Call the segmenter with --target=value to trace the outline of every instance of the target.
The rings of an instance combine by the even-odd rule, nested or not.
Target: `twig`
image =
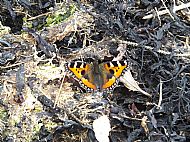
[[[165,4],[166,3],[162,0],[161,0],[164,6],[167,11],[167,12],[174,21],[174,18],[170,12],[170,11]],[[175,8],[175,5],[174,6]]]
[[[159,23],[160,27],[161,25],[161,19],[159,14],[157,14],[157,15]],[[158,13],[158,10],[155,6],[155,9],[156,13]]]
[[[25,62],[21,62],[16,64],[15,64],[3,67],[0,67],[0,69],[4,69],[9,68],[16,66],[17,66],[24,63]]]
[[[28,18],[27,20],[29,21],[39,18],[43,16],[50,15],[48,14],[54,13],[52,11],[50,12],[44,13],[36,16],[34,17]]]
[[[160,88],[159,99],[157,107],[157,109],[160,109],[161,108],[162,96],[162,87],[163,83],[161,79],[160,80]]]
[[[173,11],[174,13],[179,10],[184,9],[190,7],[190,2],[186,3],[182,3],[182,4],[178,6],[174,6]]]
[[[178,6],[176,6],[174,5],[173,9],[173,13],[174,13],[180,10],[190,7],[190,2],[189,2],[185,4],[184,3]],[[158,12],[157,14],[160,16],[166,14],[168,14],[168,9],[159,11]],[[150,14],[145,16],[141,19],[149,19],[154,17],[154,14]]]
[[[130,117],[123,114],[118,115],[123,118],[130,119],[128,120],[133,120],[142,121],[142,119],[133,117]],[[115,116],[111,116],[114,118],[120,119],[118,118],[120,117]],[[146,121],[149,122],[151,121]]]
[[[141,46],[141,45],[135,42],[130,41],[118,40],[112,39],[112,41],[121,43],[129,45],[136,47]],[[177,53],[172,56],[179,57],[189,57],[190,56],[190,52],[188,53],[183,53],[181,54]],[[162,50],[158,49],[160,50],[155,51],[161,54],[167,55],[171,55],[173,53],[166,51]],[[142,46],[149,50],[153,50],[154,48],[150,46],[144,46],[144,45]]]
[[[64,71],[63,77],[61,83],[58,93],[56,96],[54,104],[54,109],[59,102],[58,101],[61,93],[62,87],[63,89],[63,85],[65,78],[66,72]]]

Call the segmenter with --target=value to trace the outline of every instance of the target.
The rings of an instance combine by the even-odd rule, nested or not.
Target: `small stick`
[[[117,42],[129,45],[136,47],[140,46],[138,43],[130,41],[118,40],[112,39],[112,41],[116,42],[119,41]],[[177,53],[172,56],[179,57],[186,57],[190,56],[190,53]],[[160,50],[156,51],[157,52],[161,54],[168,55],[172,54],[173,53],[166,51],[158,49]],[[154,48],[150,46],[144,46],[144,45],[142,46],[149,50],[153,50]]]
[[[160,80],[160,87],[159,100],[158,102],[157,109],[160,109],[161,108],[162,96],[162,89],[163,85],[162,87],[163,83],[161,79]]]
[[[189,2],[185,4],[184,3],[178,6],[176,6],[174,5],[173,9],[173,13],[174,13],[180,10],[190,7],[190,2]],[[162,10],[157,12],[157,13],[159,16],[163,15],[168,14],[168,9],[164,10]],[[149,19],[154,17],[154,14],[150,14],[145,16],[141,19]]]
[[[0,69],[5,69],[10,68],[16,66],[17,66],[24,63],[25,62],[22,62],[18,63],[11,65],[3,67],[0,67]]]
[[[61,91],[63,87],[63,85],[65,78],[66,73],[64,72],[63,76],[59,90],[57,95],[56,96],[54,104],[54,109],[56,106],[57,105],[60,103],[58,102],[61,92]]]
[[[170,12],[170,11],[165,4],[163,0],[161,0],[164,6],[167,11],[167,12],[174,21],[174,18]],[[174,4],[175,4],[175,3],[174,2]],[[174,6],[175,8],[175,5]]]

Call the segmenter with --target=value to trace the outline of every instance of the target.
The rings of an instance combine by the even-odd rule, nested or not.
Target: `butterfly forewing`
[[[126,61],[111,61],[113,62],[109,62],[104,65],[106,70],[107,70],[117,78],[120,77],[123,71],[127,66],[127,65]]]
[[[86,74],[89,69],[89,66],[86,64],[82,62],[72,62],[68,64],[68,69],[79,79],[80,79]]]

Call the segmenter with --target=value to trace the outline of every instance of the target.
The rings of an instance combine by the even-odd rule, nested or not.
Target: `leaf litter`
[[[46,0],[40,1],[27,0],[18,1],[0,1],[1,20],[0,29],[0,114],[0,141],[61,141],[65,142],[74,141],[108,141],[112,142],[127,141],[190,141],[190,134],[189,130],[190,126],[190,76],[189,72],[190,68],[189,49],[190,30],[189,17],[189,2],[181,1],[166,2],[162,1],[151,2],[147,0],[143,1],[67,1],[58,2]],[[95,56],[101,62],[126,60],[128,64],[127,69],[119,79],[120,83],[111,93],[105,94],[101,92],[97,93],[89,93],[71,76],[65,71],[65,63],[78,60],[88,62],[92,62]],[[102,140],[98,133],[104,134],[106,140]],[[108,129],[101,133],[105,124]],[[96,129],[95,130],[95,126],[100,126]]]

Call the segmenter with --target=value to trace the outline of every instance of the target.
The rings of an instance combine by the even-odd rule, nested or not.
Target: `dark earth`
[[[103,122],[99,130],[95,130],[92,122],[105,115],[110,125],[110,130],[106,130],[109,134],[106,141],[115,142],[186,142],[190,141],[190,2],[187,0],[179,1],[165,0],[140,0],[136,1],[132,0],[91,0],[87,1],[57,0],[0,0],[0,119],[0,141],[7,142],[105,142],[97,137],[96,133],[106,127]],[[72,61],[83,61],[90,64],[96,60],[99,64],[116,60],[123,60],[127,61],[127,71],[132,75],[122,75],[128,82],[117,79],[119,82],[116,87],[108,92],[87,92],[84,86],[66,69],[65,65]]]

